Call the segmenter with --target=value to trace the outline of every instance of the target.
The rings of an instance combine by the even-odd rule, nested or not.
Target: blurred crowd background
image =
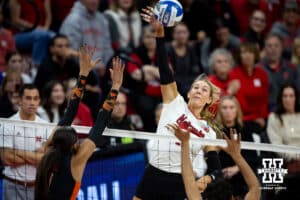
[[[97,109],[110,88],[110,83],[108,69],[113,56],[118,56],[126,63],[124,84],[116,104],[109,127],[130,130],[140,130],[155,132],[161,109],[161,95],[159,85],[159,74],[155,56],[156,43],[152,28],[141,20],[140,13],[142,7],[155,5],[155,1],[144,0],[1,0],[0,17],[0,117],[7,118],[16,113],[19,107],[19,97],[18,90],[22,84],[33,83],[39,88],[41,101],[37,112],[40,117],[50,122],[57,123],[65,110],[68,97],[75,84],[79,70],[77,49],[84,44],[96,49],[95,58],[101,58],[101,62],[88,77],[86,91],[73,124],[79,125],[92,126],[97,114]],[[211,106],[211,111],[219,123],[223,124],[225,130],[234,127],[241,131],[243,140],[248,141],[300,146],[300,110],[298,93],[300,88],[300,1],[296,0],[181,0],[184,10],[183,22],[170,29],[166,29],[167,48],[170,66],[177,82],[179,91],[183,96],[187,94],[193,80],[199,75],[204,72],[212,82],[221,89],[221,100],[215,105]],[[243,153],[255,170],[259,164],[258,156],[283,157],[291,173],[298,174],[297,182],[299,183],[300,160],[299,155],[279,155],[252,151]],[[240,184],[241,178],[224,155],[224,170],[237,189],[236,194],[245,192]],[[107,145],[113,145],[135,142],[129,138],[108,138]]]

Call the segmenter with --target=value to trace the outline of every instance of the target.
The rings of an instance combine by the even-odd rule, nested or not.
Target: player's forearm
[[[30,152],[29,155],[28,154],[25,158],[27,163],[34,165],[38,165],[44,155],[43,153],[39,152]]]
[[[21,156],[18,155],[16,151],[17,150],[11,149],[6,149],[2,150],[1,154],[1,158],[4,164],[10,166],[17,166],[26,164],[26,160]]]
[[[173,82],[174,82],[174,77],[172,72],[169,66],[168,60],[168,56],[165,47],[165,39],[163,38],[158,38],[156,39],[157,43],[156,52],[158,65],[159,69],[160,79],[160,83],[163,85],[169,84]]]
[[[86,76],[80,75],[78,79],[76,87],[73,89],[69,104],[65,113],[61,120],[59,121],[58,125],[61,126],[67,126],[71,125],[77,112],[80,101],[83,95],[86,83]],[[84,75],[87,73],[83,73]]]
[[[115,85],[113,84],[112,88],[109,93],[106,99],[103,104],[102,108],[99,111],[95,124],[90,131],[88,137],[94,142],[97,147],[101,147],[102,146],[104,141],[102,138],[103,137],[102,135],[105,128],[106,127],[111,115],[111,113],[113,109],[117,99],[118,91],[120,87],[119,85]]]
[[[26,28],[30,28],[34,26],[33,25],[32,23],[26,21],[19,18],[17,19],[15,19],[15,24],[22,27]]]
[[[51,13],[49,17],[48,15],[45,21],[44,28],[47,30],[49,30],[51,24],[52,18]]]
[[[40,152],[25,151],[21,150],[18,150],[16,151],[18,156],[23,157],[23,158],[27,164],[35,165],[39,165],[38,164],[42,158],[44,154]]]
[[[182,143],[181,157],[182,161],[181,165],[182,171],[182,175],[185,187],[186,193],[188,197],[188,199],[193,200],[197,200],[202,199],[199,191],[197,188],[197,187],[193,170],[192,165],[189,154],[189,148],[190,150],[189,143],[190,142],[186,142]]]

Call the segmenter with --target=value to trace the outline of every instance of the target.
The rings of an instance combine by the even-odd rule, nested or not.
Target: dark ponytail
[[[49,187],[51,182],[51,176],[55,171],[58,167],[63,154],[72,152],[72,146],[77,142],[77,138],[76,131],[71,127],[61,127],[56,130],[53,136],[52,142],[50,147],[45,154],[39,164],[37,171],[35,185],[35,200],[43,199],[47,200],[48,198]]]
[[[54,148],[52,146],[44,156],[39,164],[37,171],[36,177],[35,188],[35,200],[42,199],[48,200],[48,191],[50,179],[50,177],[55,167],[56,163],[60,160],[61,156],[61,152]]]

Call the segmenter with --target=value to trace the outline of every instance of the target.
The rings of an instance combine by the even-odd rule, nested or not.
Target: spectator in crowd
[[[120,91],[116,100],[116,102],[114,108],[112,112],[111,119],[110,119],[108,124],[108,128],[111,128],[125,130],[135,130],[136,128],[134,124],[132,122],[130,118],[127,114],[127,98],[126,94]],[[122,138],[110,137],[110,144],[113,145],[122,143],[123,144],[132,143],[134,139],[130,138]]]
[[[135,48],[137,48],[140,44],[142,32],[142,24],[140,16],[138,11],[136,7],[136,0],[113,0],[110,6],[110,9],[105,12],[105,14],[110,24],[110,33],[112,38],[113,44],[114,49],[120,51],[131,52]]]
[[[154,132],[156,128],[155,122],[154,111],[156,105],[161,102],[161,92],[159,84],[159,73],[156,60],[156,55],[155,51],[156,47],[156,43],[152,27],[147,25],[143,30],[142,40],[142,44],[131,53],[125,71],[129,75],[125,78],[125,82],[124,86],[129,88],[131,90],[130,94],[130,101],[135,109],[141,117],[144,125],[144,130]]]
[[[39,15],[39,18],[36,18],[36,12],[33,6],[25,0],[9,0],[9,5],[12,27],[15,33],[15,38],[17,49],[21,51],[32,51],[32,58],[35,65],[40,65],[42,61],[47,55],[47,48],[49,40],[54,36],[53,32],[49,31],[50,24],[52,19],[51,12],[50,0],[35,0],[34,3],[36,4]],[[22,32],[22,31],[30,29],[33,27],[36,20],[38,20],[38,26],[31,31],[27,32]]]
[[[297,75],[298,75],[296,83],[297,87],[298,85],[298,90],[300,90],[300,37],[298,37],[294,39],[294,42],[292,48],[292,54],[291,63],[295,65],[297,70]]]
[[[249,28],[242,37],[242,40],[249,42],[256,43],[259,47],[259,48],[261,52],[264,48],[265,33],[266,23],[266,16],[264,12],[260,10],[254,10],[252,14],[249,19]]]
[[[17,128],[12,125],[10,126],[5,126],[5,128],[1,134],[0,140],[1,150],[1,160],[5,166],[3,174],[4,174],[3,180],[2,199],[12,200],[17,199],[23,199],[34,200],[34,185],[36,168],[43,154],[35,150],[41,147],[48,137],[46,128]],[[14,120],[26,120],[34,122],[46,122],[36,115],[36,112],[40,102],[39,90],[33,85],[29,84],[25,84],[20,90],[20,111],[8,119]]]
[[[90,109],[87,105],[82,102],[80,102],[78,108],[78,110],[75,116],[74,120],[72,124],[74,125],[87,126],[93,126],[93,118]],[[72,91],[76,85],[76,79],[74,78],[70,78],[70,79],[66,81],[67,95],[67,99],[70,99],[72,92]]]
[[[282,52],[283,50],[282,41],[279,35],[274,34],[270,34],[266,37],[265,44],[265,57],[260,64],[267,73],[268,74],[269,86],[269,111],[274,111],[276,104],[276,99],[278,95],[280,87],[288,82],[296,82],[299,75],[297,73],[296,67],[282,57]]]
[[[1,86],[0,97],[0,117],[2,117],[6,118],[10,117],[18,111],[19,105],[19,98],[18,91],[22,85],[23,84],[22,80],[21,75],[19,72],[15,71],[8,71],[6,74],[5,78],[4,78]]]
[[[254,142],[253,140],[252,133],[248,127],[243,125],[243,114],[237,99],[233,96],[224,96],[220,101],[219,107],[217,115],[217,121],[224,127],[223,131],[228,138],[230,134],[230,129],[235,129],[237,132],[242,134],[242,140],[245,141]],[[243,179],[242,175],[239,168],[229,155],[223,151],[219,151],[219,156],[221,161],[222,169],[224,176],[224,178],[228,180],[232,187],[235,199],[243,199],[248,190],[246,184]],[[257,160],[256,162],[257,155],[255,151],[246,150],[242,150],[241,153],[253,170],[257,170],[256,169]]]
[[[1,40],[0,47],[0,73],[4,71],[5,71],[5,65],[6,67],[5,59],[4,59],[7,53],[10,52],[14,51],[16,50],[15,41],[13,36],[11,32],[7,29],[3,27],[3,14],[2,5],[0,8],[0,42]],[[1,84],[1,79],[0,82]]]
[[[232,9],[229,1],[219,0],[207,0],[212,8],[213,10],[214,18],[221,18],[227,25],[228,23],[228,27],[231,33],[235,35],[239,35],[240,33],[238,21]]]
[[[35,84],[38,88],[41,93],[45,84],[51,80],[58,80],[62,82],[72,77],[77,78],[79,71],[79,66],[73,57],[77,57],[77,51],[70,49],[70,43],[68,39],[65,35],[58,34],[50,40],[48,48],[49,52],[49,56],[45,59],[39,67],[35,79]]]
[[[60,29],[60,33],[65,34],[68,38],[70,42],[72,49],[77,50],[81,45],[85,44],[92,48],[93,47],[97,47],[95,51],[94,57],[99,58],[103,61],[97,65],[98,67],[102,67],[106,66],[112,57],[114,53],[111,44],[111,39],[109,31],[109,27],[108,22],[104,15],[97,10],[99,6],[100,0],[80,0],[75,2],[72,8],[70,13],[63,22]]]
[[[60,121],[64,114],[65,110],[67,106],[67,100],[64,85],[60,82],[56,80],[55,80],[48,82],[43,89],[43,93],[42,97],[41,106],[38,110],[38,115],[44,120],[48,122],[54,123],[58,123]]]
[[[243,35],[247,32],[249,25],[249,18],[255,10],[260,10],[264,12],[266,16],[267,21],[266,22],[266,31],[268,32],[275,21],[281,18],[282,0],[276,1],[253,0],[230,0],[230,2],[233,12],[236,17],[237,18],[240,29],[240,34]]]
[[[283,42],[283,55],[286,59],[290,59],[291,55],[291,51],[293,42],[296,36],[300,36],[299,17],[300,8],[298,6],[298,2],[296,1],[286,1],[284,6],[283,15],[283,20],[274,23],[270,32],[278,35],[282,38]]]
[[[41,93],[46,83],[52,80],[57,80],[63,82],[71,78],[77,78],[79,71],[79,67],[78,63],[73,58],[78,56],[78,52],[70,48],[70,43],[68,38],[64,35],[59,34],[52,38],[49,44],[49,57],[43,62],[39,68],[35,79],[35,83]],[[99,103],[100,93],[99,82],[97,74],[95,71],[91,71],[91,72],[88,76],[86,88],[86,93],[83,99],[83,103],[84,101],[90,107],[94,117],[96,117],[97,113],[96,107]]]
[[[265,120],[268,115],[268,102],[269,82],[267,73],[262,69],[254,65],[259,61],[259,49],[257,45],[253,43],[241,43],[240,50],[238,56],[238,66],[231,71],[230,76],[230,80],[238,80],[240,83],[238,88],[233,88],[237,85],[230,85],[229,91],[237,91],[234,95],[236,96],[241,106],[243,113],[243,122],[253,122],[259,124],[261,128],[265,128]]]
[[[229,80],[229,75],[234,65],[234,62],[232,54],[227,50],[225,49],[219,48],[214,50],[211,54],[209,58],[208,63],[211,69],[212,74],[208,76],[209,80],[215,85],[221,89],[221,95],[227,94],[232,92],[228,91],[228,86],[230,79]]]
[[[298,38],[295,38],[293,43],[292,50],[292,54],[291,63],[297,66],[297,69],[300,69],[300,37],[296,37]]]
[[[207,37],[203,42],[201,45],[197,44],[196,49],[197,55],[200,55],[199,61],[203,69],[206,74],[210,74],[211,72],[208,63],[208,58],[211,52],[217,48],[224,48],[228,50],[232,53],[234,54],[237,52],[240,45],[240,39],[236,36],[231,33],[229,29],[227,24],[222,20],[220,19],[216,19],[214,23],[215,30],[211,37]]]
[[[24,63],[22,55],[18,52],[16,51],[12,51],[14,52],[8,52],[5,57],[6,66],[7,70],[5,71],[16,71],[20,73],[22,78],[23,83],[28,84],[28,83],[32,83],[32,78],[27,74],[23,72],[24,68]],[[5,72],[3,74],[5,77]]]
[[[267,127],[267,133],[272,144],[287,145],[295,146],[300,147],[300,126],[299,128],[300,113],[299,94],[295,85],[291,84],[286,84],[280,88],[277,100],[278,104],[275,112],[270,114]],[[288,174],[289,175],[285,176],[284,183],[287,188],[286,190],[279,192],[277,199],[292,199],[300,196],[299,188],[297,186],[300,180],[300,159],[299,155],[293,154],[288,154],[278,153],[279,157],[284,158],[288,170]]]
[[[194,1],[186,0],[181,1],[181,2],[184,9],[184,13],[182,21],[186,24],[191,33],[191,39],[193,40],[197,39],[198,35],[207,35],[211,35],[213,32],[213,28],[211,24],[207,19],[212,19],[214,18],[213,11],[210,5],[209,0],[192,0]],[[197,19],[197,22],[195,22],[195,19]],[[202,40],[205,37],[201,37]]]
[[[179,93],[185,96],[189,90],[191,85],[193,81],[198,75],[202,73],[202,69],[197,65],[197,61],[196,56],[194,50],[190,47],[188,43],[190,34],[187,26],[183,23],[179,23],[174,27],[173,32],[173,36],[172,34],[173,39],[167,47],[168,51],[169,60],[174,72],[175,81],[177,82]]]
[[[296,86],[292,84],[287,84],[280,88],[277,100],[278,104],[277,108],[276,108],[275,112],[271,113],[268,121],[267,132],[271,142],[275,144],[283,144],[296,146],[300,146],[299,140],[300,138],[300,128],[298,125],[300,116],[300,112],[299,95]],[[280,156],[284,157],[288,163],[294,159],[298,159],[297,155],[289,154],[280,154]]]
[[[205,191],[203,198],[204,199],[228,200],[233,199],[233,194],[230,187],[228,187],[228,184],[221,179],[214,176],[204,176],[200,179],[196,181],[191,162],[190,155],[190,133],[182,129],[177,126],[173,126],[169,128],[172,128],[175,135],[180,141],[181,145],[181,164],[182,176],[186,192],[188,199],[199,200],[203,199],[201,193]],[[254,173],[243,157],[241,153],[240,140],[241,142],[241,137],[239,134],[238,139],[235,139],[234,134],[231,128],[230,135],[230,140],[226,135],[224,136],[228,147],[220,147],[220,149],[229,154],[231,158],[239,168],[243,177],[246,182],[248,189],[248,191],[244,199],[247,200],[254,200],[260,199],[260,186],[259,182]]]
[[[230,32],[237,35],[239,34],[239,29],[237,20],[233,13],[230,5],[228,1],[218,0],[183,0],[182,3],[184,10],[183,22],[187,25],[190,31],[192,40],[198,39],[197,36],[203,33],[208,36],[213,34],[213,26],[210,20],[213,20],[217,18],[221,18],[226,21],[229,26]],[[197,19],[197,21],[194,20]]]
[[[52,22],[50,28],[51,30],[55,32],[59,32],[60,27],[62,23],[67,16],[71,10],[72,7],[76,0],[69,0],[65,1],[57,0],[51,0],[51,6]]]

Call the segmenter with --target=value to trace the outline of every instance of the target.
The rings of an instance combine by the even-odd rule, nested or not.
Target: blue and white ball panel
[[[154,10],[155,17],[165,26],[169,27],[173,26],[177,23],[181,21],[183,16],[183,10],[181,4],[176,0],[161,0],[155,5]]]

